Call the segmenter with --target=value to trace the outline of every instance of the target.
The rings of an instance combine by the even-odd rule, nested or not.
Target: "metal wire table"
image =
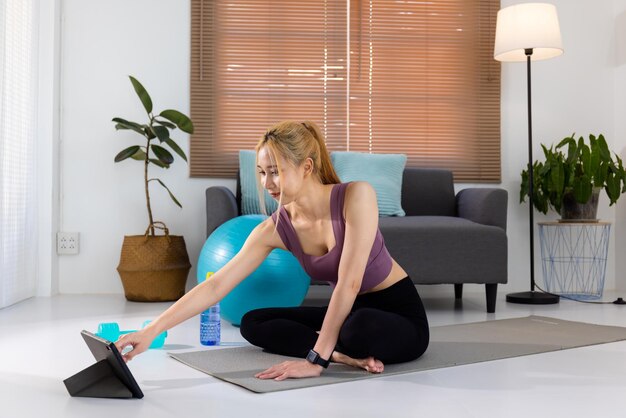
[[[587,300],[598,299],[602,297],[605,278],[609,239],[611,226],[610,222],[579,223],[575,222],[539,222],[539,231],[543,274],[548,292],[553,293],[580,300]]]

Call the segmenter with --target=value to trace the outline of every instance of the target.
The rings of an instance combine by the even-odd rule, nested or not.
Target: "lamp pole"
[[[534,292],[535,288],[535,281],[534,274],[535,270],[534,265],[534,217],[533,196],[534,180],[532,146],[532,128],[531,83],[531,57],[533,52],[533,48],[526,48],[525,53],[527,61],[527,98],[528,120],[528,163],[529,185],[529,219],[530,223],[529,227],[530,247],[530,276],[531,292]]]

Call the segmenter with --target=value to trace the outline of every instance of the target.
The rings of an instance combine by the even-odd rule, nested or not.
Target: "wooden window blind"
[[[399,1],[383,0],[321,0],[245,0],[234,2],[215,0],[192,0],[191,57],[191,114],[196,130],[191,139],[191,177],[232,177],[236,175],[238,150],[252,148],[269,125],[284,119],[315,120],[324,132],[329,150],[345,150],[379,153],[407,153],[409,166],[449,168],[454,171],[455,181],[480,182],[500,182],[500,64],[492,58],[498,0]]]

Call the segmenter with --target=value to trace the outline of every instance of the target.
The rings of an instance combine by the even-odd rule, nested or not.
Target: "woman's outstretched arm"
[[[241,250],[224,266],[208,279],[195,287],[165,311],[145,328],[135,333],[124,335],[116,342],[116,346],[120,352],[127,346],[132,346],[133,350],[123,356],[126,362],[147,349],[157,335],[200,313],[218,302],[258,267],[272,250],[276,242],[274,235],[274,224],[269,218],[255,228],[245,242]]]

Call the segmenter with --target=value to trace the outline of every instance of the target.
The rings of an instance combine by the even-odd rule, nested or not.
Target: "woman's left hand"
[[[305,360],[297,360],[295,361],[287,361],[277,364],[262,372],[256,374],[255,377],[262,379],[273,379],[277,381],[281,381],[290,378],[294,378],[315,377],[320,376],[323,369],[323,367],[319,365],[313,364]]]

